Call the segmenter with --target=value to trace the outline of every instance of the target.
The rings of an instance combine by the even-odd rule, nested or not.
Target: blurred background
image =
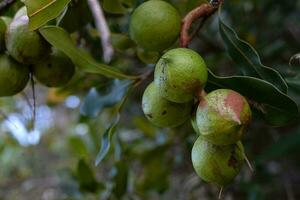
[[[0,137],[0,200],[67,200],[120,199],[145,200],[168,199],[191,200],[195,199],[208,200],[217,198],[219,188],[204,182],[195,174],[191,162],[190,154],[192,146],[197,137],[189,122],[175,129],[162,129],[152,126],[143,115],[141,108],[141,96],[147,84],[152,81],[152,76],[132,92],[121,114],[121,120],[113,140],[114,146],[102,163],[96,167],[94,162],[101,145],[101,137],[114,118],[116,106],[105,108],[93,118],[81,115],[83,106],[87,104],[93,109],[93,98],[87,98],[91,87],[106,95],[114,82],[100,76],[84,74],[78,71],[75,77],[65,88],[49,89],[36,83],[37,114],[34,129],[32,119],[33,112],[32,103],[32,91],[30,86],[22,93],[13,97],[0,99],[1,112]],[[300,118],[281,128],[270,127],[255,113],[253,122],[244,141],[246,153],[255,169],[254,174],[245,166],[232,184],[224,189],[223,199],[237,199],[261,200],[266,199],[280,200],[284,199],[293,200],[300,199]],[[288,65],[290,57],[300,51],[300,1],[248,0],[227,0],[222,7],[222,15],[227,24],[234,28],[238,35],[252,45],[259,53],[264,64],[278,70],[285,77],[291,76],[292,70]],[[151,69],[158,56],[156,52],[146,52],[134,46],[127,36],[130,11],[144,1],[141,0],[119,0],[127,13],[114,12],[108,1],[101,1],[105,6],[105,14],[112,32],[115,55],[111,65],[132,74],[142,73]],[[190,46],[202,55],[211,69],[219,75],[230,75],[236,73],[233,62],[226,53],[218,31],[218,19],[216,14],[210,18],[202,29],[195,37]],[[99,39],[85,0],[73,1],[60,25],[71,33],[78,46],[87,50],[101,62],[102,53]],[[182,16],[192,9],[205,1],[201,0],[169,0],[180,12]],[[18,1],[1,12],[1,15],[11,16],[23,5]],[[290,93],[300,105],[300,88],[296,88]]]

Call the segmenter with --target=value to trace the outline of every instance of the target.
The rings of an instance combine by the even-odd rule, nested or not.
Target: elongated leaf
[[[98,74],[106,76],[111,78],[124,79],[136,79],[137,77],[124,74],[110,66],[97,62],[86,52],[81,49],[77,48],[67,32],[63,29],[55,26],[45,26],[39,30],[43,37],[52,45],[66,54],[73,62],[78,67],[82,70],[88,73]]]
[[[81,191],[94,192],[95,192],[100,189],[103,188],[103,185],[102,185],[96,180],[95,175],[93,171],[89,165],[87,164],[85,160],[81,159],[82,160],[79,160],[77,167],[76,177],[79,184],[80,188]]]
[[[88,150],[86,145],[82,138],[81,138],[77,136],[73,136],[68,139],[68,141],[69,147],[72,152],[74,152],[75,155],[82,157],[86,157],[88,154]]]
[[[113,179],[114,185],[113,190],[112,190],[115,196],[119,199],[127,192],[128,178],[128,167],[125,162],[120,161],[116,163],[113,169]]]
[[[29,21],[29,29],[31,30],[35,30],[45,24],[49,21],[59,16],[61,12],[62,12],[71,0],[25,0],[25,4],[27,8],[27,12],[30,20]]]
[[[300,128],[297,129],[297,130],[282,138],[275,143],[270,146],[256,158],[256,163],[259,162],[266,160],[279,158],[280,157],[288,154],[291,152],[297,152],[297,149],[299,149],[300,141]]]
[[[252,101],[256,103],[264,117],[267,122],[274,126],[280,126],[284,125],[292,120],[299,115],[297,104],[288,96],[279,90],[274,86],[268,82],[254,77],[242,76],[221,77],[217,76],[210,72],[209,74],[208,89],[227,88],[232,89],[240,93],[247,98]]]
[[[84,25],[86,25],[93,20],[93,18],[88,5],[87,0],[81,0],[77,1],[72,1],[69,5],[67,9],[65,14],[60,16],[58,20],[60,26],[69,32],[74,32],[80,30],[86,26]]]
[[[119,81],[121,80],[115,80],[113,84],[110,89],[109,89],[105,92],[99,92],[95,89],[97,88],[92,88],[89,92],[89,93],[85,99],[81,107],[81,113],[86,116],[93,117],[97,117],[99,113],[101,113],[104,108],[109,107],[110,107],[121,101],[124,96],[126,93],[129,87],[132,82],[127,80]]]
[[[299,77],[287,78],[286,80],[288,84],[291,88],[293,88],[299,92],[299,96],[300,94],[300,75]]]
[[[279,72],[272,68],[264,66],[261,62],[260,58],[256,50],[249,44],[243,40],[239,38],[235,31],[223,22],[219,15],[219,28],[221,36],[225,44],[227,50],[232,59],[237,65],[238,69],[246,76],[250,76],[260,78],[265,80],[276,86],[282,93],[287,93],[287,85],[282,77]]]
[[[115,132],[120,118],[120,114],[118,113],[114,121],[106,131],[103,135],[102,138],[101,143],[101,147],[99,152],[96,158],[95,163],[96,166],[100,164],[105,157],[109,151],[111,146],[112,138]]]
[[[300,77],[299,75],[294,77],[288,78],[286,78],[286,82],[287,82],[289,87],[289,91],[288,94],[295,100],[298,105],[299,109],[300,107]]]
[[[102,137],[100,150],[96,158],[95,163],[96,166],[100,164],[107,154],[109,152],[111,145],[114,133],[115,133],[120,119],[120,113],[123,108],[132,88],[132,86],[127,92],[118,106],[117,115],[116,113],[115,119],[103,135]]]

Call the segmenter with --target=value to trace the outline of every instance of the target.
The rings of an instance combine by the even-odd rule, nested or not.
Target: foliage
[[[57,199],[216,199],[217,188],[208,186],[197,177],[191,166],[190,157],[191,148],[196,136],[188,122],[175,129],[159,129],[151,125],[144,117],[141,110],[141,97],[147,83],[152,81],[146,74],[151,71],[161,52],[148,52],[137,47],[127,34],[131,11],[144,1],[140,0],[101,0],[112,35],[112,43],[116,53],[111,63],[105,65],[101,58],[102,50],[94,23],[85,1],[71,0],[48,1],[24,0],[30,20],[30,28],[37,31],[53,46],[65,53],[77,67],[76,75],[70,83],[64,88],[48,90],[37,84],[37,117],[36,126],[38,134],[27,127],[32,118],[27,96],[31,95],[29,86],[22,95],[0,99],[2,122],[0,137],[0,199]],[[239,0],[225,2],[218,14],[211,17],[192,41],[190,47],[201,54],[210,68],[209,80],[205,90],[209,91],[219,88],[228,88],[238,91],[250,101],[255,112],[254,121],[246,137],[245,151],[255,167],[255,173],[251,174],[245,167],[232,186],[226,188],[224,196],[236,199],[286,199],[292,195],[296,200],[300,195],[297,186],[299,182],[300,165],[298,152],[300,143],[299,118],[300,91],[299,60],[299,13],[300,5],[294,1],[270,1]],[[168,0],[180,11],[181,17],[204,1],[200,0]],[[24,4],[18,1],[0,13],[11,17]],[[23,130],[27,143],[19,144],[13,126]],[[69,19],[76,19],[78,23],[70,23]],[[19,119],[21,125],[14,119]],[[79,100],[81,105],[75,103]]]

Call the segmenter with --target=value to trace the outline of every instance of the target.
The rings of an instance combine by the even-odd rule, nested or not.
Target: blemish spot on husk
[[[234,169],[238,168],[237,164],[238,166],[238,162],[234,155],[234,151],[230,153],[232,154],[231,155],[228,161],[228,166],[234,168]]]
[[[147,115],[149,118],[153,118],[153,115],[152,114],[148,114]]]
[[[232,91],[231,92],[230,91],[225,99],[225,106],[230,107],[236,116],[236,118],[240,123],[240,119],[244,104],[244,100],[242,96],[236,92]]]

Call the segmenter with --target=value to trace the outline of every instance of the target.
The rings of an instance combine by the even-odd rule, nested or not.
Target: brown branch
[[[109,63],[112,59],[114,52],[113,45],[112,47],[111,40],[111,34],[102,9],[99,1],[97,0],[88,0],[88,4],[93,15],[95,20],[95,24],[98,32],[99,32],[101,40],[101,42],[103,50],[103,58],[105,63]]]
[[[223,1],[224,0],[212,0],[210,3],[202,4],[198,7],[189,12],[183,19],[182,22],[180,38],[180,46],[184,48],[188,47],[189,43],[196,34],[203,26],[205,22],[211,15],[215,13],[218,8]],[[190,37],[189,31],[194,21],[195,21],[203,16],[203,19],[198,28],[196,32],[194,32]]]

